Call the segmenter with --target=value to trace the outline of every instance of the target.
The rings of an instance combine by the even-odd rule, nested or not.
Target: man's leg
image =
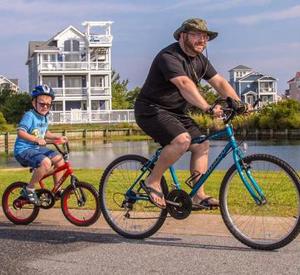
[[[196,172],[200,172],[200,175],[194,179],[194,183],[195,183],[199,180],[200,176],[206,172],[208,167],[208,159],[209,147],[209,143],[207,140],[206,142],[199,144],[194,144],[190,146],[191,155],[190,168],[191,175]],[[196,195],[192,199],[194,203],[198,203],[204,199],[210,197],[205,193],[204,189],[204,185],[202,185],[199,189]],[[215,199],[210,198],[212,199],[210,199],[212,203],[218,205],[218,201]]]
[[[160,192],[161,190],[160,182],[164,172],[182,156],[186,152],[190,145],[191,139],[190,135],[187,133],[182,133],[172,140],[170,144],[165,146],[161,152],[160,156],[154,167],[153,171],[152,171],[147,179],[146,185],[151,187],[156,190]],[[155,202],[161,205],[165,206],[165,200],[154,193],[152,193],[152,197]]]

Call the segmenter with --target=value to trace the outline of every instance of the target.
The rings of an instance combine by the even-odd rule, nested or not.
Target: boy
[[[41,204],[35,191],[35,184],[39,182],[46,174],[50,172],[52,165],[56,168],[64,164],[64,161],[58,153],[45,147],[46,143],[45,139],[53,141],[61,138],[63,142],[67,142],[67,137],[55,135],[48,130],[48,120],[47,116],[51,107],[53,99],[55,98],[53,89],[46,85],[38,85],[31,93],[33,109],[25,113],[20,122],[17,129],[17,137],[14,148],[14,154],[16,159],[22,166],[35,168],[31,179],[27,186],[22,190],[21,195],[31,203],[38,205]],[[63,173],[63,171],[54,176],[54,182],[56,185]]]

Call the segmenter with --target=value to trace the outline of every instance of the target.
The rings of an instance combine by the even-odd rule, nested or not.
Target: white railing
[[[111,44],[113,39],[114,38],[110,35],[89,35],[88,39],[90,44],[92,45],[95,44]]]
[[[101,96],[110,95],[109,88],[107,87],[91,87],[90,90],[90,95],[95,96]]]
[[[90,112],[74,109],[70,111],[51,111],[49,115],[49,121],[51,124],[84,123],[110,123],[131,122],[135,122],[134,111],[133,109],[127,110],[115,110],[107,111],[103,110],[95,111],[95,110]]]
[[[54,87],[53,89],[56,97],[61,97],[68,96],[66,97],[75,96],[86,96],[87,94],[87,88],[81,87],[67,87],[63,89],[64,88],[56,88]]]
[[[96,71],[103,70],[110,70],[110,66],[109,62],[89,62],[91,63],[85,62],[42,62],[39,66],[39,70],[44,71],[84,71],[91,70],[93,71],[98,70]]]

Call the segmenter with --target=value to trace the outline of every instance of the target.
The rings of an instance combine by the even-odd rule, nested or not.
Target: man
[[[213,109],[199,93],[197,85],[203,77],[223,98],[230,97],[236,100],[240,100],[234,90],[224,78],[219,75],[202,52],[207,47],[207,43],[217,37],[218,33],[208,30],[206,21],[198,18],[185,20],[174,33],[174,37],[178,42],[172,44],[160,51],[153,62],[146,80],[136,101],[135,110],[136,122],[145,132],[164,147],[152,172],[142,186],[149,195],[151,201],[160,208],[166,208],[166,203],[162,193],[160,183],[163,173],[184,154],[187,150],[191,150],[190,172],[199,174],[194,181],[198,180],[201,174],[206,172],[208,165],[208,157],[209,143],[197,144],[191,144],[192,138],[199,136],[201,132],[196,124],[186,113],[187,104],[189,103],[199,108],[203,111],[218,117],[222,115],[222,108],[218,105]],[[192,199],[194,209],[199,209],[206,207],[219,206],[219,201],[205,194],[203,185]]]

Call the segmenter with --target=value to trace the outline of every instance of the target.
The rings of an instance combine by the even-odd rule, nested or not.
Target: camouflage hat
[[[179,36],[181,32],[192,31],[199,31],[207,33],[208,37],[209,35],[209,40],[212,40],[217,37],[218,33],[216,32],[210,31],[208,30],[206,21],[202,19],[196,18],[191,18],[193,19],[189,19],[183,22],[181,26],[175,31],[173,35],[176,40],[179,40]]]

